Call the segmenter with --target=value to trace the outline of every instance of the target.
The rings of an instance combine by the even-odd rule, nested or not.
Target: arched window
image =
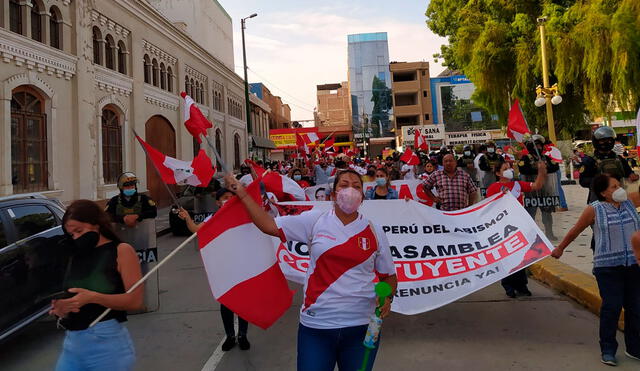
[[[93,62],[96,64],[102,65],[101,51],[101,47],[102,37],[101,32],[98,27],[94,26],[93,29]]]
[[[200,102],[201,104],[205,104],[205,99],[204,97],[205,93],[204,88],[204,84],[202,83],[200,83]]]
[[[126,48],[124,44],[124,42],[120,41],[119,40],[117,48],[118,62],[118,71],[123,74],[126,74],[127,69],[126,62]]]
[[[60,10],[56,6],[52,6],[49,11],[50,15],[49,23],[50,25],[50,46],[58,49],[62,49],[62,18]]]
[[[234,136],[234,169],[239,169],[240,167],[240,138],[239,134],[236,133]]]
[[[41,15],[40,13],[42,9],[38,1],[32,0],[31,13],[31,39],[41,42],[43,41],[42,24],[41,19]]]
[[[152,61],[152,75],[153,85],[157,87],[158,85],[159,87],[159,68],[157,60],[154,58]]]
[[[198,83],[196,81],[195,86],[195,96],[193,96],[194,100],[198,103],[202,103],[200,99],[200,87]]]
[[[167,78],[166,73],[166,69],[164,63],[161,62],[160,65],[160,85],[161,89],[166,90],[166,82]]]
[[[16,88],[12,93],[11,108],[11,148],[12,182],[16,193],[44,190],[48,189],[48,168],[46,116],[44,112],[44,100],[36,91],[26,86]]]
[[[102,139],[102,154],[103,178],[105,184],[113,184],[117,182],[117,178],[122,172],[122,128],[120,123],[118,114],[114,106],[106,106],[102,111],[101,121]]]
[[[151,83],[151,63],[150,58],[148,54],[145,54],[144,57],[143,61],[144,75],[144,82],[147,83]]]
[[[169,92],[173,92],[173,75],[171,67],[169,67],[171,66],[167,67],[167,89]]]
[[[216,130],[215,139],[215,148],[218,152],[218,153],[221,157],[222,158],[224,152],[222,148],[222,133],[220,129],[218,129]]]
[[[185,88],[184,90],[187,95],[190,95],[190,82],[188,77],[186,75],[185,77]]]
[[[22,10],[19,0],[9,0],[10,26],[11,31],[19,34],[23,34]]]
[[[115,70],[115,56],[116,48],[115,43],[113,37],[109,34],[108,34],[105,39],[105,66],[110,69]]]
[[[189,94],[193,99],[197,101],[197,96],[195,96],[195,93],[196,89],[195,84],[193,78],[191,78],[190,81],[190,90]]]

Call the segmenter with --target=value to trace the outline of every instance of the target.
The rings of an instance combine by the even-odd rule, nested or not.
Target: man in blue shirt
[[[315,166],[315,185],[325,184],[329,184],[329,178],[332,175],[334,168],[333,166],[328,166],[325,158],[319,158],[319,164]]]

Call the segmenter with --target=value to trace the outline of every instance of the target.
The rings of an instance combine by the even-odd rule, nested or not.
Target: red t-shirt
[[[520,203],[523,204],[523,193],[532,191],[532,182],[516,181],[511,181],[506,183],[497,182],[490,185],[486,192],[486,197],[489,197],[500,192],[505,188],[509,189],[513,196],[517,198]]]

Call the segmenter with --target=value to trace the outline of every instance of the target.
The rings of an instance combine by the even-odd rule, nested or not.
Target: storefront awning
[[[272,140],[263,137],[257,136],[252,136],[253,144],[255,147],[271,149],[275,149],[277,148]]]

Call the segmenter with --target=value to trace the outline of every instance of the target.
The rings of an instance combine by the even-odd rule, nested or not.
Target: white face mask
[[[471,156],[471,152],[469,151],[464,151],[464,155],[467,156]]]
[[[514,178],[514,173],[513,169],[506,169],[508,170],[504,170],[502,174],[503,177],[508,179],[511,180]]]
[[[627,194],[627,193],[624,188],[619,188],[612,193],[612,197],[613,201],[618,202],[623,202],[627,200],[628,199]]]
[[[495,151],[496,150],[492,147],[488,147],[490,148],[487,148],[487,152],[490,153],[494,153]]]

